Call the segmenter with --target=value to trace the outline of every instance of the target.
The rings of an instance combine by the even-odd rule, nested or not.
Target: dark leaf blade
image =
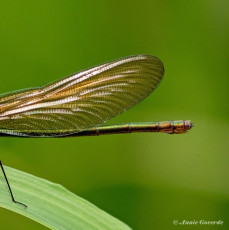
[[[121,59],[89,69],[70,76],[36,89],[29,90],[14,94],[6,95],[0,98],[0,132],[6,132],[17,135],[49,136],[58,135],[64,135],[81,131],[94,126],[99,125],[123,112],[136,104],[152,92],[158,85],[162,79],[164,70],[162,62],[158,58],[148,55],[139,55]]]

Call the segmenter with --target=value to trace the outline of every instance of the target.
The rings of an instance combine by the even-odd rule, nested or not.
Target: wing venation
[[[121,59],[83,71],[49,84],[42,87],[9,93],[0,96],[0,132],[6,132],[24,135],[45,136],[55,136],[75,133],[94,126],[99,125],[123,112],[136,104],[152,92],[158,85],[162,79],[164,70],[162,62],[158,58],[148,55],[138,55]]]

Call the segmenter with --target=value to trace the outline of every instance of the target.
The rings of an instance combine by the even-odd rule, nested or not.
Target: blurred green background
[[[0,1],[0,74],[1,78],[0,93],[42,85],[83,69],[121,57],[136,54],[151,54],[160,58],[165,66],[165,76],[160,86],[153,94],[130,110],[114,119],[108,123],[119,123],[135,121],[155,121],[189,119],[195,123],[195,127],[186,135],[146,134],[120,135],[61,139],[31,139],[1,138],[0,143],[1,160],[7,165],[63,185],[76,194],[88,200],[137,230],[168,229],[186,229],[187,226],[173,226],[173,220],[224,220],[223,226],[208,226],[207,229],[229,229],[229,185],[228,102],[229,19],[228,12],[228,1],[197,0],[189,1],[149,1],[145,0],[137,1],[104,1],[43,0],[37,1]],[[1,229],[42,229],[46,228],[24,217],[4,209],[0,209],[0,217]],[[190,228],[201,229],[206,227],[201,225]]]

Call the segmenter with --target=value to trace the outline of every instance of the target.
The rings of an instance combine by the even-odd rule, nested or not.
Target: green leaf
[[[92,204],[70,192],[62,186],[21,171],[8,167],[4,166],[5,171],[12,189],[14,196],[16,200],[25,204],[29,207],[25,208],[21,205],[13,203],[10,196],[9,192],[3,177],[1,175],[0,186],[0,206],[18,213],[36,221],[51,229],[78,230],[131,230],[128,226]]]

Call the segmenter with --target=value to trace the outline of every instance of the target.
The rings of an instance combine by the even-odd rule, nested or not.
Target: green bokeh
[[[223,226],[208,226],[207,229],[229,229],[229,166],[229,149],[228,90],[229,30],[228,1],[171,1],[167,0],[157,1],[142,0],[138,1],[89,1],[51,0],[29,1],[0,1],[0,73],[1,79],[0,92],[4,92],[46,84],[59,78],[86,68],[114,59],[135,54],[151,54],[160,58],[165,66],[165,77],[159,88],[140,104],[109,122],[114,123],[137,121],[156,121],[186,119],[192,120],[196,127],[186,135],[140,134],[62,139],[24,139],[2,138],[0,142],[0,151],[2,163],[36,175],[61,184],[76,194],[85,198],[129,225],[134,229],[183,229],[189,226],[173,226],[173,220],[224,220]],[[30,220],[0,208],[0,221],[2,229],[44,229],[44,227]],[[205,226],[198,225],[194,229],[204,229]]]

